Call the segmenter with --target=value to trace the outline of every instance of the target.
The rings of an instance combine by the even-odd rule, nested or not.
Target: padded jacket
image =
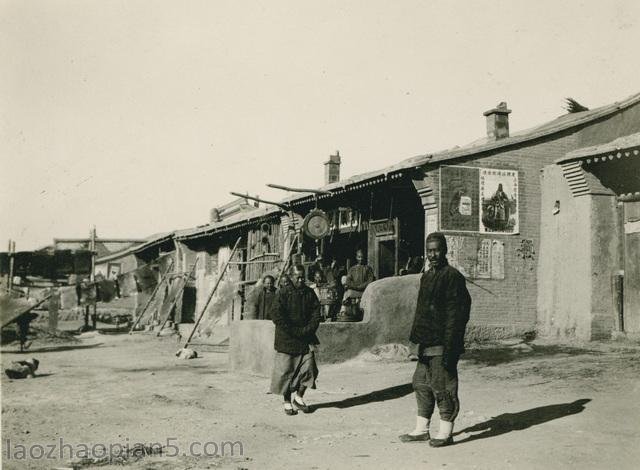
[[[465,277],[456,269],[446,263],[440,268],[432,268],[423,274],[421,278],[414,321],[409,341],[419,345],[423,348],[431,346],[444,346],[444,356],[451,358],[457,357],[464,352],[464,338],[466,325],[469,319],[471,298],[466,287]]]
[[[276,351],[293,355],[306,354],[309,350],[309,344],[320,344],[315,333],[320,323],[320,304],[314,291],[305,285],[301,287],[292,287],[280,289],[277,294],[272,306],[271,317],[276,326],[274,346]]]

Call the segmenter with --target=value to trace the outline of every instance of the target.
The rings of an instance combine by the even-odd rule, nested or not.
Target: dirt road
[[[69,467],[70,454],[101,443],[119,452],[119,445],[160,442],[171,456],[178,449],[178,457],[156,456],[128,460],[128,468],[179,469],[195,468],[302,469],[369,468],[490,469],[637,468],[640,459],[640,356],[638,346],[624,343],[591,344],[582,348],[555,347],[542,344],[507,346],[474,350],[460,363],[462,411],[456,425],[455,445],[435,450],[423,443],[401,444],[396,436],[413,428],[415,405],[409,382],[415,363],[353,360],[341,365],[321,365],[318,390],[308,392],[308,401],[317,407],[312,414],[289,417],[282,412],[280,398],[267,393],[268,379],[228,372],[226,353],[201,349],[201,358],[185,361],[173,357],[178,346],[175,340],[142,333],[131,336],[89,333],[79,343],[43,345],[35,343],[28,354],[16,354],[14,346],[3,346],[2,364],[32,356],[42,361],[39,378],[12,381],[2,374],[2,439],[4,468],[44,468]],[[38,458],[41,449],[59,457],[62,438],[64,459],[19,460],[21,445]],[[225,452],[224,458],[189,455],[189,446],[194,454]],[[95,455],[101,456],[102,447],[94,447]],[[123,468],[115,465],[100,468]]]

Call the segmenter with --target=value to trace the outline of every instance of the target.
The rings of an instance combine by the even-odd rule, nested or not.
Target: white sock
[[[440,419],[440,423],[438,432],[437,439],[446,439],[450,437],[452,433],[454,423],[441,420]]]
[[[408,434],[413,435],[419,435],[428,432],[429,428],[429,419],[420,416],[416,416],[416,425],[415,429],[411,432]]]

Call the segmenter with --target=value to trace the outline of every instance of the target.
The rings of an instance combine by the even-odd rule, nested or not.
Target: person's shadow
[[[388,388],[371,392],[367,394],[353,397],[338,401],[329,402],[310,405],[310,412],[323,408],[337,408],[341,409],[394,399],[403,397],[412,393],[413,393],[413,388],[411,383],[394,386]]]
[[[545,423],[549,421],[582,412],[585,408],[586,403],[592,400],[585,398],[569,403],[556,404],[538,407],[514,413],[506,413],[492,418],[488,420],[466,428],[454,433],[454,436],[466,433],[480,432],[479,434],[475,434],[456,442],[456,444],[464,443],[480,439],[495,437],[509,432],[523,430],[533,426]]]

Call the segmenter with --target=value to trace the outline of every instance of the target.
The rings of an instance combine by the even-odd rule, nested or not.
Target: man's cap
[[[448,249],[447,244],[446,238],[444,234],[440,232],[433,232],[429,234],[428,235],[426,239],[426,243],[433,242],[437,241],[444,250],[446,254]]]

